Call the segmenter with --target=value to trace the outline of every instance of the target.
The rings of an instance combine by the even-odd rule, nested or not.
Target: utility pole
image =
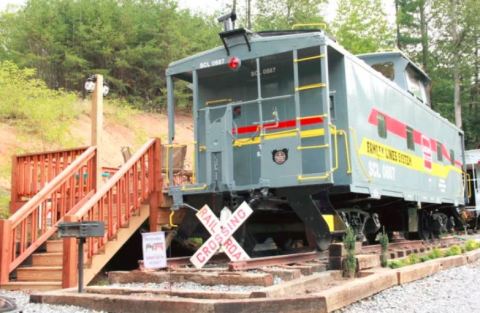
[[[98,191],[101,186],[102,182],[102,167],[101,163],[102,151],[103,115],[103,89],[104,84],[102,75],[97,74],[96,77],[95,88],[92,95],[91,119],[92,123],[91,134],[91,146],[96,146],[97,150],[96,153],[97,157],[96,168],[96,191]]]
[[[251,0],[246,0],[247,2],[247,29],[251,30],[250,29],[252,28],[251,19]]]

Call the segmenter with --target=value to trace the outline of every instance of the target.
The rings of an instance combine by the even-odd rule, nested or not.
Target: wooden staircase
[[[21,173],[30,173],[35,181],[41,179],[43,186],[33,197],[20,206],[20,196],[16,198],[15,205],[19,207],[9,219],[0,221],[0,287],[13,290],[50,290],[77,286],[77,244],[75,238],[57,239],[56,233],[59,222],[92,221],[103,221],[106,226],[104,238],[88,238],[85,246],[84,283],[88,284],[150,216],[150,231],[156,230],[158,216],[157,212],[162,200],[161,148],[159,139],[151,139],[119,169],[113,175],[107,182],[96,191],[92,189],[95,184],[96,149],[92,147],[70,159],[70,164],[57,172],[55,177],[50,169],[60,162],[40,162],[36,162],[37,169],[25,170]],[[40,178],[38,173],[49,173]],[[20,180],[21,185],[32,185]]]

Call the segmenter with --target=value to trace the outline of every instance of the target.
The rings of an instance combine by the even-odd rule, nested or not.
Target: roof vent
[[[224,25],[224,30],[225,32],[233,30],[235,27],[235,22],[237,18],[235,11],[232,11],[232,12],[222,16],[217,19],[219,23],[223,23]]]

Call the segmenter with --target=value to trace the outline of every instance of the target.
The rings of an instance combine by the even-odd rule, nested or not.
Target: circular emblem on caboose
[[[280,150],[273,150],[272,152],[272,156],[273,160],[276,164],[281,165],[285,163],[288,159],[288,149],[284,149]]]

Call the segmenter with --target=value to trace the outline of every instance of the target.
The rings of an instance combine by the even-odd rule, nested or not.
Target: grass
[[[427,254],[422,256],[419,256],[415,254],[410,254],[407,258],[396,260],[392,260],[388,262],[388,266],[393,269],[399,268],[405,266],[411,265],[443,257],[446,257],[460,255],[466,252],[472,251],[480,248],[480,242],[473,240],[468,240],[462,245],[454,245],[443,251],[438,248],[435,248]]]
[[[70,135],[68,131],[70,125],[73,120],[80,112],[76,104],[77,96],[73,93],[60,90],[53,90],[48,88],[44,82],[36,78],[35,70],[31,69],[21,69],[11,61],[0,62],[0,104],[0,120],[14,126],[23,133],[28,135],[37,137],[44,143],[57,143],[62,144],[69,139]]]
[[[125,127],[133,131],[135,139],[135,144],[141,145],[147,141],[148,135],[144,129],[136,125],[133,121],[132,117],[141,113],[141,111],[135,108],[130,104],[126,101],[122,99],[115,98],[113,99],[109,99],[105,101],[104,110],[104,115],[115,123]]]
[[[8,218],[10,214],[9,213],[10,194],[5,190],[0,188],[0,219]]]

